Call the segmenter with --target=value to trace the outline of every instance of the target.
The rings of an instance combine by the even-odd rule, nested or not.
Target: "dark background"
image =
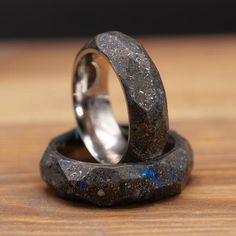
[[[90,35],[109,30],[119,30],[131,34],[176,34],[209,33],[236,32],[236,0],[144,0],[120,0],[116,1],[108,0],[70,0],[66,1],[60,0],[0,0],[0,38],[35,38],[74,37]]]

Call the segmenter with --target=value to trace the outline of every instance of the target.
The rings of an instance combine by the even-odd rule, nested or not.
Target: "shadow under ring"
[[[65,154],[72,143],[76,143],[78,148],[84,146],[76,128],[52,140],[49,144],[40,163],[41,175],[45,182],[54,189],[62,197],[72,199],[83,200],[101,206],[110,206],[116,204],[121,204],[133,202],[158,200],[175,195],[181,192],[188,181],[193,165],[193,152],[190,145],[187,140],[171,129],[168,133],[168,141],[163,155],[157,159],[149,161],[109,165],[97,163],[84,162],[72,159]],[[127,131],[127,127],[123,127],[124,132]]]

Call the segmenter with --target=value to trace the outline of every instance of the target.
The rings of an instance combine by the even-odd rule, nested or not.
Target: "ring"
[[[132,38],[119,32],[114,32],[101,33],[87,43],[78,54],[75,61],[73,76],[73,100],[76,117],[79,127],[80,135],[85,145],[94,158],[99,162],[109,164],[115,164],[123,161],[132,160],[140,161],[156,159],[161,156],[167,141],[167,134],[169,127],[166,96],[159,72],[142,45]],[[107,86],[108,77],[107,74],[109,64],[111,66],[121,84],[126,100],[129,119],[129,129],[128,140],[124,137],[118,124],[113,115],[108,97]]]
[[[82,149],[84,145],[77,130],[72,130],[52,140],[48,146],[40,163],[40,169],[42,178],[47,182],[49,186],[53,187],[60,196],[70,199],[84,200],[99,206],[110,206],[116,204],[120,204],[138,201],[148,201],[162,199],[180,193],[188,181],[193,165],[193,153],[190,145],[187,140],[182,137],[174,131],[168,131],[167,143],[164,149],[164,153],[160,159],[141,162],[117,164],[113,165],[108,165],[104,164],[79,161],[73,158],[76,156],[81,159],[83,155]],[[121,130],[128,135],[128,128],[124,126]]]

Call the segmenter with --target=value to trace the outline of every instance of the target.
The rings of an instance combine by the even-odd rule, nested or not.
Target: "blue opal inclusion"
[[[86,187],[86,186],[85,182],[80,182],[80,186],[79,184],[80,190],[84,190]]]
[[[155,182],[157,187],[159,188],[163,186],[163,182],[159,179],[158,179],[154,170],[150,169],[145,169],[141,172],[141,176],[144,177],[149,177]]]
[[[67,164],[71,164],[72,162],[72,160],[65,160]]]

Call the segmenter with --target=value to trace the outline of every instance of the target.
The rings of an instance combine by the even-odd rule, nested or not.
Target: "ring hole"
[[[58,152],[70,159],[81,161],[83,162],[96,163],[95,159],[93,158],[86,148],[82,142],[80,138],[76,140],[74,134],[71,139],[68,140],[64,143],[59,143],[57,144],[58,148]],[[169,134],[168,139],[166,145],[164,149],[163,156],[169,154],[175,150],[176,146],[176,140],[173,135]],[[121,126],[121,128],[126,139],[128,138],[128,127],[126,126]],[[134,161],[130,160],[129,159],[128,163],[132,163]],[[63,142],[65,141],[63,138]]]

